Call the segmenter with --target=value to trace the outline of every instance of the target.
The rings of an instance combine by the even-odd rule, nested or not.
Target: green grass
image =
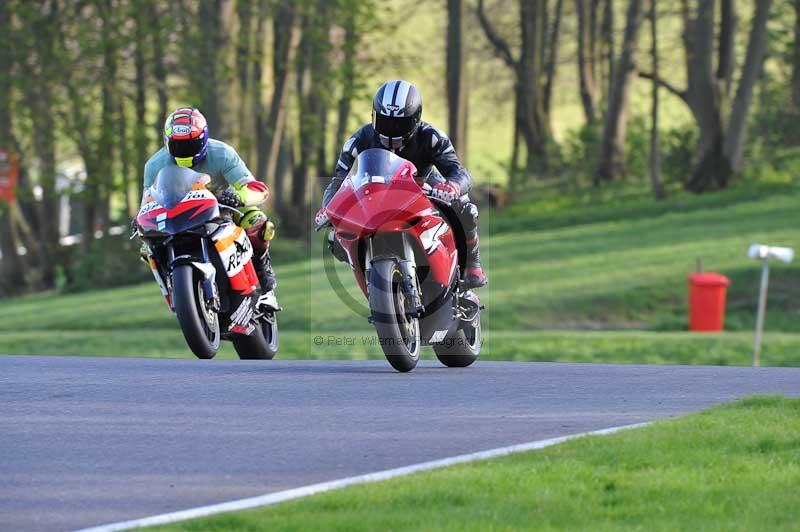
[[[482,212],[483,252],[491,283],[480,294],[485,305],[486,359],[737,364],[748,364],[759,271],[759,264],[746,258],[746,249],[752,241],[800,247],[800,190],[793,184],[742,185],[722,193],[700,196],[673,194],[666,202],[656,202],[644,194],[630,194],[626,187],[564,195],[557,190],[541,189],[533,199],[522,201],[503,212]],[[190,356],[154,282],[141,285],[95,292],[63,295],[47,294],[4,301],[0,311],[0,353],[105,354],[136,356]],[[275,254],[281,304],[282,358],[381,358],[378,348],[368,344],[374,333],[366,318],[365,302],[346,266],[337,264],[335,272],[355,307],[344,305],[325,276],[321,257],[324,251],[317,235],[308,251]],[[798,365],[800,341],[800,268],[797,263],[773,267],[768,313],[764,365]],[[705,269],[719,271],[731,277],[725,335],[683,335],[686,324],[686,275],[694,269],[695,258],[702,258]],[[342,333],[353,338],[353,345],[313,345],[313,336]],[[131,268],[145,268],[132,257]],[[232,357],[229,347],[223,354]]]
[[[536,331],[530,332],[488,331],[485,340],[481,360],[598,363],[677,364],[690,365],[749,365],[752,361],[752,333],[696,334],[671,332],[623,331]],[[141,357],[166,358],[193,358],[177,327],[148,329],[67,330],[4,332],[0,344],[0,352],[22,354]],[[383,360],[384,355],[376,343],[375,333],[366,328],[362,331],[324,333],[321,346],[314,343],[315,334],[294,330],[282,331],[279,359],[348,360]],[[771,366],[800,366],[800,334],[772,333],[766,339],[762,352],[761,364]],[[217,359],[229,360],[237,358],[231,344],[223,343]],[[433,352],[423,351],[423,358],[434,359]]]
[[[693,415],[618,434],[583,438],[538,451],[451,467],[374,484],[361,485],[275,506],[178,523],[158,530],[446,530],[799,530],[800,480],[800,400],[775,397],[761,397],[742,400]]]

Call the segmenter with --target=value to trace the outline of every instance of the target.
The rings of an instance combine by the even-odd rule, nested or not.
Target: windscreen
[[[172,208],[179,203],[191,190],[194,184],[202,178],[203,174],[198,173],[188,168],[177,166],[168,166],[159,171],[151,188],[151,192],[154,200],[160,205],[168,209]]]
[[[379,183],[388,184],[406,161],[391,152],[387,150],[376,148],[371,148],[359,154],[349,174],[349,178],[352,182],[354,189],[358,190],[365,185],[369,183]]]

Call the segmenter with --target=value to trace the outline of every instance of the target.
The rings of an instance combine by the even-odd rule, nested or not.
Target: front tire
[[[172,296],[175,313],[188,346],[199,359],[210,359],[215,356],[219,347],[220,337],[219,319],[216,312],[206,307],[202,286],[202,281],[190,265],[179,265],[172,271]]]
[[[405,307],[405,297],[402,290],[403,275],[395,259],[384,259],[373,263],[370,277],[369,298],[372,320],[379,338],[382,349],[388,361],[397,371],[408,372],[417,365],[421,348],[419,320],[408,316]]]
[[[264,318],[259,323],[259,329],[253,332],[251,336],[237,335],[231,340],[240,359],[248,359],[269,360],[275,357],[278,350],[279,344],[278,326],[276,314],[274,312]]]
[[[434,352],[441,363],[449,367],[466,367],[474,363],[477,359],[482,346],[482,338],[480,316],[479,313],[474,322],[459,329],[447,337],[443,343],[433,345]]]

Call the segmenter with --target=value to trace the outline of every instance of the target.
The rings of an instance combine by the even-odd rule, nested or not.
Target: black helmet
[[[386,148],[393,150],[399,150],[411,139],[418,129],[421,120],[422,104],[421,95],[415,86],[407,81],[399,80],[393,80],[385,83],[378,88],[373,101],[372,124],[382,143]]]

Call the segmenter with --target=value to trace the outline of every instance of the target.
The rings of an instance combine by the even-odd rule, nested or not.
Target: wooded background
[[[0,5],[0,146],[21,155],[21,174],[17,201],[0,203],[0,296],[41,289],[79,287],[88,275],[95,285],[122,283],[133,259],[123,237],[108,236],[111,227],[126,226],[139,205],[144,161],[162,145],[163,120],[176,105],[197,105],[208,118],[212,135],[235,146],[257,177],[273,188],[273,198],[267,208],[283,235],[302,237],[346,136],[369,120],[372,93],[384,80],[402,78],[416,83],[424,96],[423,119],[448,132],[479,185],[492,188],[494,200],[515,201],[543,186],[562,186],[565,195],[585,187],[607,187],[619,182],[650,189],[659,198],[677,186],[702,194],[724,188],[737,179],[757,179],[766,172],[800,172],[800,0],[457,0],[376,2],[372,0],[1,0]]]

